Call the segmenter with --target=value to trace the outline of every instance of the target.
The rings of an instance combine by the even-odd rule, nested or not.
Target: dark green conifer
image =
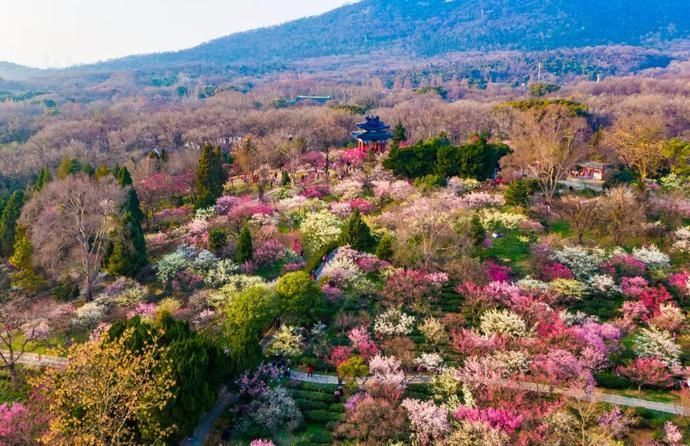
[[[0,217],[0,256],[8,257],[12,254],[16,236],[17,224],[17,220],[19,219],[24,200],[24,195],[22,191],[17,191],[12,194],[4,207],[2,214]]]
[[[376,256],[381,259],[386,260],[392,260],[394,253],[394,247],[395,239],[393,234],[387,232],[381,238],[377,246],[376,251]]]
[[[108,272],[113,274],[134,277],[148,262],[144,233],[141,226],[144,217],[136,190],[132,186],[132,179],[127,168],[119,168],[118,173],[118,181],[121,187],[126,188],[126,197],[121,207],[116,228],[111,237],[111,241],[104,257]]]
[[[241,264],[247,262],[253,258],[253,245],[252,236],[248,225],[246,223],[240,231],[237,242],[236,253],[236,258],[237,262]]]
[[[193,191],[193,198],[196,209],[203,209],[214,205],[216,201],[222,194],[224,185],[227,180],[227,173],[223,167],[223,157],[221,147],[213,148],[209,143],[203,146],[198,166],[196,172]]]
[[[53,180],[52,174],[48,168],[43,168],[40,172],[38,177],[34,185],[34,191],[38,191],[42,190],[45,185]]]
[[[402,121],[398,121],[397,125],[394,127],[392,141],[397,147],[402,142],[407,141],[407,132],[406,128],[403,124]]]
[[[351,216],[349,217],[341,231],[340,242],[343,245],[349,245],[354,249],[365,252],[370,252],[376,248],[376,240],[372,234],[370,228],[363,219],[359,210],[355,209]]]

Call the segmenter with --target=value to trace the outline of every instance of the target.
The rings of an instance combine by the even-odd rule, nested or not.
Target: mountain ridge
[[[690,29],[680,24],[690,22],[690,11],[685,0],[611,0],[605,3],[589,0],[362,0],[317,16],[299,19],[279,25],[228,35],[185,50],[139,56],[131,56],[94,65],[99,67],[128,68],[189,64],[282,63],[329,56],[365,54],[379,50],[400,50],[423,58],[450,52],[467,51],[497,51],[504,50],[535,51],[617,44],[650,47],[675,39],[690,38]]]

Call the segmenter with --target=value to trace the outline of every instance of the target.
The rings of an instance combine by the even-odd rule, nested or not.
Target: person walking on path
[[[308,365],[306,371],[307,369],[307,376],[309,377],[313,377],[314,371],[314,367],[312,365]]]

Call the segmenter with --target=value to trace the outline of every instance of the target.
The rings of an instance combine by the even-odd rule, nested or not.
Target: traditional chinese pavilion
[[[358,142],[358,148],[367,152],[372,151],[378,153],[385,151],[388,142],[392,137],[390,130],[390,126],[386,125],[378,116],[368,116],[364,122],[355,125],[359,129],[351,134]]]
[[[571,176],[579,178],[599,181],[603,181],[607,172],[614,167],[610,164],[598,162],[584,162],[577,165],[575,170],[571,174]]]

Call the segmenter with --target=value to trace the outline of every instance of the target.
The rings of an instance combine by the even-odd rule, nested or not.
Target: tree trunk
[[[8,366],[8,371],[10,375],[12,387],[15,392],[18,392],[20,389],[20,381],[16,363],[13,358]]]
[[[93,301],[93,286],[91,277],[87,276],[85,283],[85,295],[87,302],[89,302]]]

